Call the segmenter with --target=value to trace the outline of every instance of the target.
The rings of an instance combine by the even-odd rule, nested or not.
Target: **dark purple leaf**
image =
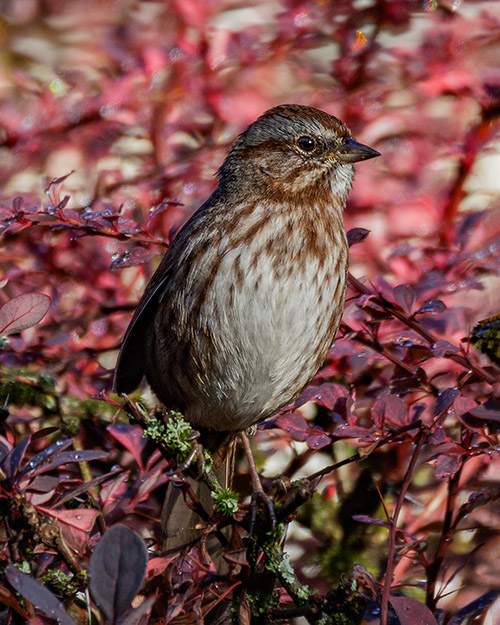
[[[49,462],[45,464],[40,464],[35,468],[29,472],[29,476],[31,477],[52,469],[65,464],[75,462],[87,461],[106,458],[110,455],[106,452],[100,451],[85,450],[83,451],[72,451],[59,453]]]
[[[9,453],[10,451],[9,449],[4,443],[0,441],[0,466],[3,462],[3,461]]]
[[[61,602],[43,585],[29,575],[23,573],[13,566],[10,566],[5,573],[10,585],[22,595],[44,614],[57,621],[59,625],[76,625],[64,608]]]
[[[143,540],[132,530],[124,526],[117,525],[108,530],[97,544],[90,559],[90,577],[89,588],[93,599],[111,623],[121,616],[129,606],[143,582],[145,576],[147,561],[147,552]]]
[[[410,314],[414,304],[416,295],[414,289],[408,285],[400,285],[394,288],[394,296],[397,303],[404,311]]]
[[[437,625],[437,622],[434,616],[428,607],[423,603],[415,599],[402,596],[390,596],[389,600],[395,611],[401,625]]]
[[[500,590],[496,589],[487,592],[461,609],[448,621],[447,625],[461,625],[471,622],[471,617],[475,617],[485,612],[497,598],[500,594]]]
[[[437,299],[432,299],[427,302],[416,311],[413,315],[426,313],[431,312],[444,312],[447,308],[445,304],[441,300]]]
[[[371,231],[364,228],[357,227],[359,228],[354,228],[350,229],[347,233],[347,237],[349,248],[353,245],[361,242],[366,239],[370,232]]]
[[[454,401],[460,394],[459,390],[456,388],[449,388],[441,392],[437,398],[434,410],[434,415],[437,416],[442,414],[450,408]]]
[[[23,441],[14,447],[2,461],[1,465],[8,479],[12,479],[16,475],[27,448],[31,440],[31,436],[29,434]]]
[[[20,472],[20,476],[22,477],[30,474],[51,456],[58,452],[60,452],[67,447],[72,444],[72,439],[60,439],[34,456],[23,468]]]

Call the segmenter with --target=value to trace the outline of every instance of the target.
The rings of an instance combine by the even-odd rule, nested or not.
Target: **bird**
[[[347,126],[335,116],[313,107],[287,103],[267,110],[236,139],[217,174],[218,183],[213,193],[177,232],[144,292],[123,339],[114,374],[114,391],[127,394],[138,387],[144,376],[159,400],[168,408],[180,411],[193,428],[200,432],[202,444],[220,457],[217,463],[223,487],[231,483],[231,443],[238,434],[272,416],[294,401],[315,376],[334,340],[343,314],[348,270],[348,245],[342,216],[354,176],[353,163],[380,156],[378,151],[353,139]],[[193,520],[172,497],[164,512],[171,546],[183,544],[195,535]]]

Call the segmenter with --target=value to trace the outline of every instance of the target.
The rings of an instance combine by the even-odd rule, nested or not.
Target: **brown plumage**
[[[213,450],[236,433],[271,416],[295,399],[318,371],[338,329],[344,305],[348,258],[348,250],[342,215],[353,178],[353,162],[375,157],[379,153],[352,140],[348,129],[340,120],[316,109],[297,105],[284,105],[268,110],[236,140],[218,174],[219,184],[210,198],[200,207],[177,234],[142,297],[124,338],[115,374],[115,390],[127,393],[136,388],[144,375],[159,399],[169,408],[180,410],[188,421],[204,434],[205,443]]]

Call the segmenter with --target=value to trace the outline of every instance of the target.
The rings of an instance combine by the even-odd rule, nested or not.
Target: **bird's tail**
[[[202,520],[197,512],[189,508],[182,494],[182,489],[169,483],[164,502],[161,521],[164,540],[164,549],[169,550],[181,547],[199,538],[202,532],[199,527]],[[222,488],[230,488],[234,471],[234,463],[235,441],[233,440],[213,454],[213,471]],[[210,517],[212,512],[213,502],[210,491],[206,484],[191,478],[186,479],[200,503]],[[218,551],[220,556],[222,550],[218,541],[208,541],[207,547],[216,565],[215,559],[222,561],[221,557],[216,557]]]

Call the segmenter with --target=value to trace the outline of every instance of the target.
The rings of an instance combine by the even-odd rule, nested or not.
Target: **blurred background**
[[[439,298],[445,305],[427,324],[442,339],[459,344],[479,321],[499,312],[500,178],[500,3],[496,0],[253,0],[2,0],[0,6],[0,234],[0,304],[23,292],[42,291],[52,298],[51,310],[40,326],[13,337],[1,356],[5,372],[30,367],[53,376],[58,394],[83,400],[110,388],[112,371],[120,341],[135,304],[173,233],[215,188],[215,173],[236,136],[263,111],[281,102],[314,105],[343,119],[356,139],[377,149],[383,156],[359,167],[345,215],[346,229],[364,228],[370,235],[351,249],[351,274],[387,293],[399,285],[408,285],[417,304]],[[498,506],[482,510],[455,544],[455,563],[481,543],[489,546],[454,578],[440,606],[453,611],[498,584],[500,553]],[[357,415],[368,414],[375,397],[389,385],[389,372],[370,385],[365,366],[376,367],[381,355],[362,353],[362,365],[356,366],[347,333],[363,326],[358,306],[347,303],[345,326],[322,378],[347,372],[341,382],[358,385]],[[319,505],[291,535],[290,549],[304,576],[319,585],[351,565],[332,550],[328,562],[311,559],[308,549],[316,533],[326,545],[335,542],[337,529],[324,526],[333,509]],[[432,481],[426,464],[417,487],[420,504],[404,519],[413,534],[439,522],[447,493]],[[471,465],[462,496],[498,485],[498,454]],[[362,470],[353,470],[326,484],[321,496],[326,506],[338,500],[339,490],[364,493],[374,487]],[[276,475],[282,453],[289,454],[290,437],[260,431],[258,438],[266,475]],[[390,451],[372,471],[388,484],[401,479],[408,448]],[[384,556],[386,534],[381,530],[364,540],[371,543],[364,563],[376,573]],[[414,337],[391,328],[380,337],[400,349],[420,346]],[[14,425],[22,430],[33,415],[42,422],[51,409],[14,409]],[[455,385],[450,363],[442,359],[429,367],[444,388]],[[92,402],[77,410],[78,419],[98,420]],[[307,473],[332,460],[317,454]],[[395,578],[413,581],[410,562]],[[294,453],[300,455],[303,443],[295,442]],[[293,466],[303,469],[310,456]],[[63,406],[67,419],[77,414]],[[415,521],[426,506],[426,519]],[[5,383],[0,398],[7,396]]]

